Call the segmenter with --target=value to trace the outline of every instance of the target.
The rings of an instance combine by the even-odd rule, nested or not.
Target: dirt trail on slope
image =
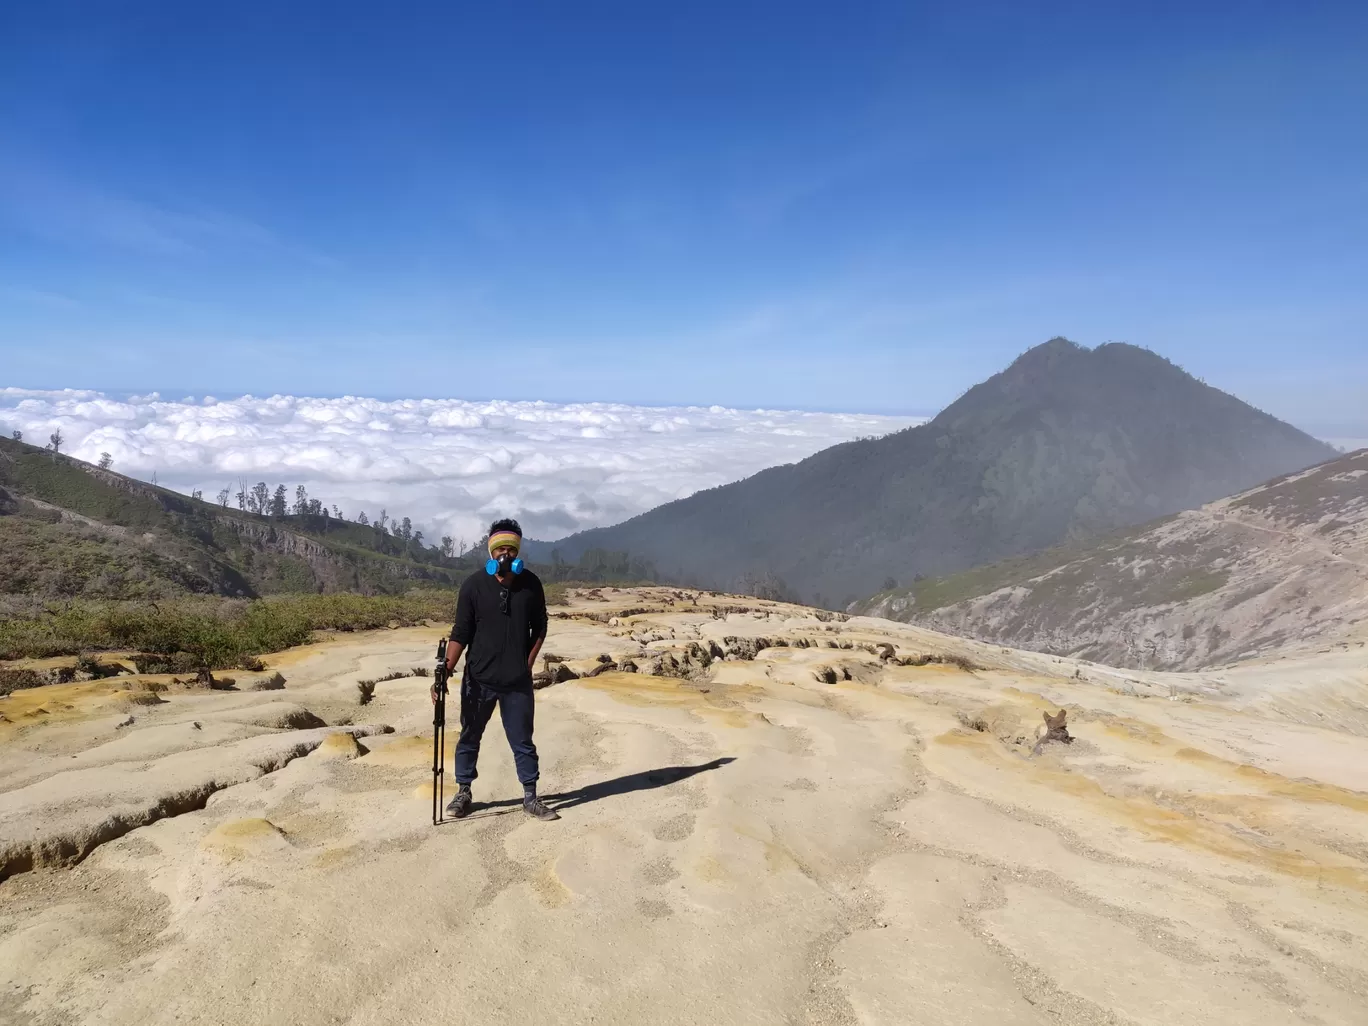
[[[1287,714],[1269,695],[1303,693],[1316,667],[1298,663],[1294,680],[1267,664],[1253,677],[1137,674],[962,641],[886,620],[842,620],[797,607],[672,591],[603,589],[559,610],[546,647],[583,675],[604,665],[672,666],[683,678],[607,670],[537,692],[543,793],[563,818],[550,824],[527,820],[497,716],[487,732],[472,817],[432,827],[429,680],[414,676],[380,683],[370,706],[356,706],[356,680],[429,662],[439,628],[353,634],[267,660],[288,678],[284,691],[164,694],[165,703],[128,712],[113,681],[68,692],[42,688],[1,700],[0,793],[0,845],[30,843],[36,867],[0,882],[0,1022],[20,1024],[225,1022],[273,1024],[594,1023],[1283,1024],[1362,1024],[1368,1011],[1368,739]],[[143,809],[192,784],[212,790],[76,854],[62,849],[109,802]],[[1034,748],[1044,713],[1063,709],[1075,741]],[[967,656],[971,664],[898,665],[919,655]]]

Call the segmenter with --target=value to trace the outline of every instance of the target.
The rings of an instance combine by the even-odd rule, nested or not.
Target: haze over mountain
[[[1145,669],[1197,669],[1273,651],[1348,644],[1368,617],[1368,448],[1227,498],[1082,545],[1067,546],[878,594],[857,606],[860,612],[1015,646]]]
[[[613,527],[582,532],[532,550],[544,559],[554,550],[571,562],[590,547],[624,551],[653,562],[661,574],[686,583],[722,588],[753,585],[824,605],[844,605],[884,583],[938,576],[1185,510],[1334,456],[1331,446],[1198,380],[1150,350],[1113,342],[1090,350],[1058,337],[1024,353],[1007,369],[974,387],[929,422],[885,437],[836,445],[796,464],[786,465],[660,507]]]

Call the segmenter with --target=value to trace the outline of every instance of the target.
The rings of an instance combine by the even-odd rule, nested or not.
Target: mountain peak
[[[1017,361],[1038,359],[1048,357],[1057,357],[1089,352],[1088,348],[1063,336],[1056,336],[1029,349],[1019,357]]]
[[[618,526],[584,533],[557,543],[572,561],[591,547],[626,552],[654,563],[660,572],[687,583],[730,584],[746,574],[771,573],[801,595],[852,599],[887,577],[938,576],[1144,521],[1231,494],[1290,470],[1298,470],[1334,455],[1326,445],[1194,378],[1156,353],[1127,343],[1110,343],[1090,349],[1058,336],[1025,352],[1003,371],[972,388],[927,424],[880,439],[820,452],[807,460],[665,505]]]
[[[1022,353],[1007,368],[968,391],[933,420],[939,425],[963,428],[969,421],[998,418],[1006,411],[1026,406],[1059,412],[1075,411],[1080,405],[1144,402],[1157,389],[1196,403],[1192,390],[1200,387],[1200,383],[1180,367],[1150,350],[1124,342],[1109,342],[1090,349],[1059,335]]]
[[[1008,384],[1032,380],[1041,375],[1048,375],[1058,370],[1061,366],[1073,362],[1077,357],[1090,353],[1088,349],[1062,336],[1057,336],[1025,351],[996,377]]]

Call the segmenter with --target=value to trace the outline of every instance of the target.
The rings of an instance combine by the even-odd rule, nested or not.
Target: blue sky
[[[1368,8],[1361,4],[1218,3],[652,4],[6,4],[0,27],[0,385],[185,393],[497,397],[930,413],[1031,345],[1060,333],[1089,345],[1119,339],[1151,347],[1212,382],[1320,434],[1368,435]]]

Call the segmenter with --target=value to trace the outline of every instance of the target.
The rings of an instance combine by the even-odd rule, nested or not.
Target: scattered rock
[[[722,639],[722,649],[725,656],[729,656],[741,660],[754,660],[760,652],[776,645],[767,637],[749,637],[727,636]]]
[[[578,679],[580,675],[563,662],[559,662],[554,664],[546,670],[533,677],[534,688],[538,689],[569,680]]]

